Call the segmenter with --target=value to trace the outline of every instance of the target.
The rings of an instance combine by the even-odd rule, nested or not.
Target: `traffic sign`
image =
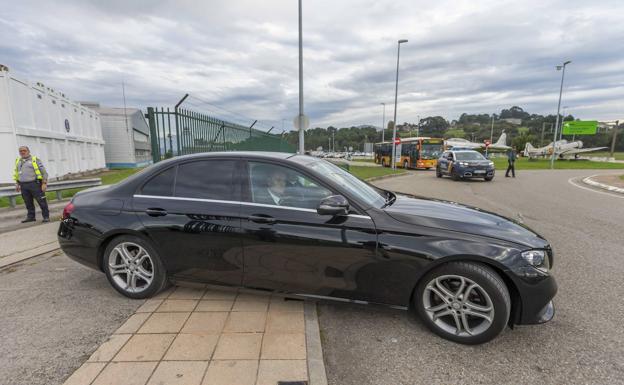
[[[597,127],[598,121],[568,121],[563,123],[563,135],[595,135]]]
[[[398,136],[396,139],[395,137],[394,144],[397,145],[401,144],[401,140]]]
[[[490,140],[484,140],[485,146],[488,147],[491,145],[491,144]]]
[[[309,120],[308,116],[304,115],[303,114],[301,121],[302,121],[303,129],[304,130],[306,130],[308,127],[309,129]],[[300,129],[301,127],[299,126],[300,118],[298,114],[293,120],[293,124],[296,129]]]

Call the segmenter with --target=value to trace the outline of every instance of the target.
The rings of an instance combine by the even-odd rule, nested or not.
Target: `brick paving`
[[[287,299],[277,296],[208,289],[177,287],[168,290],[145,302],[114,334],[95,351],[87,361],[66,380],[65,385],[274,385],[281,381],[308,381],[304,308],[304,301]]]

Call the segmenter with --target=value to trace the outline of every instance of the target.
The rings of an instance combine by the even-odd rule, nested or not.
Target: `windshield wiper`
[[[387,191],[387,198],[385,204],[380,208],[384,208],[389,206],[393,204],[396,200],[396,195],[389,191]]]

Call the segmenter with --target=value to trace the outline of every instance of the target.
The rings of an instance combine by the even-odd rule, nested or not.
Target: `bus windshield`
[[[434,144],[424,142],[421,147],[421,151],[420,158],[423,159],[438,159],[442,153],[444,149],[443,150],[443,145],[442,143],[436,144],[438,143]]]

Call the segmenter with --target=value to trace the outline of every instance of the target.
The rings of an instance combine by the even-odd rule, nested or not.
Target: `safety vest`
[[[32,164],[36,177],[37,180],[42,180],[43,178],[37,162],[37,157],[35,156],[31,156],[31,160]],[[14,174],[14,180],[19,183],[19,172],[18,168],[19,164],[21,158],[18,157],[16,160]]]

